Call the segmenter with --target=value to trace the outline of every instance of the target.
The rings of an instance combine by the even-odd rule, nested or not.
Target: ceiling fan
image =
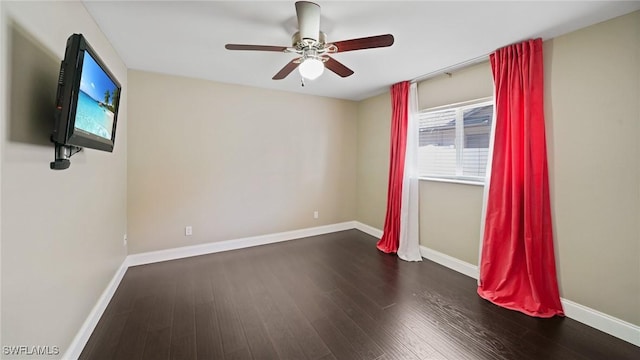
[[[236,44],[226,44],[225,48],[229,50],[245,50],[293,53],[300,55],[284,66],[272,79],[279,80],[286,78],[292,71],[298,68],[304,83],[304,79],[312,80],[320,76],[323,72],[325,67],[343,78],[352,75],[354,71],[328,55],[335,53],[390,46],[394,43],[394,37],[390,34],[359,38],[328,43],[326,41],[326,35],[320,29],[320,6],[312,2],[304,1],[297,1],[295,5],[299,29],[292,37],[292,47],[280,46]]]

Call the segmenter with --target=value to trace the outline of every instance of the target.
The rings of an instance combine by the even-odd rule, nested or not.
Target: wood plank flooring
[[[129,269],[81,355],[80,359],[323,359],[457,359],[640,359],[640,348],[567,318],[538,319],[500,308],[478,297],[474,280],[429,261],[409,263],[376,251],[374,238],[355,230],[270,245],[134,267]]]

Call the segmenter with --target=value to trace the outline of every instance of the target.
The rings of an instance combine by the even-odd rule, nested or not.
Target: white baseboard
[[[68,348],[62,357],[64,360],[78,359],[88,340],[104,312],[124,276],[128,267],[127,259],[125,259],[101,295]]]
[[[132,254],[127,257],[129,266],[134,266],[189,257],[245,248],[314,236],[351,229],[355,227],[353,222],[347,222],[277,233],[230,240],[196,245],[136,254]]]
[[[448,255],[426,247],[424,246],[420,246],[420,252],[423,257],[427,259],[449,268],[477,280],[479,276],[478,266],[471,264]]]
[[[640,326],[635,325],[596,310],[563,298],[560,299],[566,316],[577,321],[621,339],[640,347]]]
[[[354,221],[354,228],[370,235],[375,237],[379,239],[382,238],[383,232],[384,231],[375,228],[371,226],[365,224],[358,221]]]

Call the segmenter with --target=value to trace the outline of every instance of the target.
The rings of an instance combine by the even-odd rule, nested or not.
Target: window
[[[493,116],[493,100],[484,99],[476,101],[425,110],[419,114],[419,162],[418,169],[420,178],[432,178],[484,182],[489,151],[490,138]]]

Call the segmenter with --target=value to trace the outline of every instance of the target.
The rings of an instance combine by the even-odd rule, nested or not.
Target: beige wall
[[[640,11],[635,13],[583,29],[545,43],[545,112],[547,124],[551,194],[561,295],[566,298],[640,326],[640,161]]]
[[[421,82],[418,85],[418,99],[420,110],[425,109],[493,96],[493,82],[489,60],[484,62],[437,76]]]
[[[2,220],[1,237],[2,345],[38,345],[59,346],[63,354],[127,254],[122,239],[126,229],[127,75],[125,66],[80,2],[3,2],[0,35],[2,71],[0,85],[1,166],[2,170],[1,197]],[[63,57],[67,38],[74,32],[82,32],[123,85],[118,132],[114,153],[86,150],[74,156],[70,169],[63,171],[49,170],[49,163],[53,158],[54,149],[48,140],[52,125],[54,100],[60,62]]]
[[[354,102],[218,83],[202,80],[137,71],[129,71],[130,99],[129,125],[128,180],[129,250],[133,253],[260,235],[349,221],[355,219],[356,177],[357,106]],[[185,225],[193,226],[193,236],[184,236]],[[319,211],[319,219],[312,218],[314,210]]]
[[[358,102],[357,181],[357,220],[363,223],[378,229],[383,229],[386,210],[389,163],[390,138],[391,99],[388,91],[386,93]]]
[[[545,101],[551,193],[560,291],[562,297],[640,326],[640,202],[640,31],[640,11],[583,29],[545,42]],[[483,187],[421,181],[420,193],[421,244],[472,264],[477,264],[479,232]],[[451,77],[443,75],[419,84],[421,109],[491,95],[492,89],[490,68],[486,64],[455,72]],[[361,102],[359,114],[358,162],[368,153],[376,152],[381,160],[388,157],[388,144],[381,144],[379,139],[389,136],[390,102],[375,111],[367,112],[362,107],[385,104],[373,98]],[[385,203],[358,196],[358,220],[375,227],[382,228]],[[367,171],[368,177],[358,176],[358,187],[365,181],[376,181],[379,191],[386,190],[387,172]],[[369,170],[387,166],[387,161],[376,165],[368,165]]]
[[[478,265],[478,258],[483,190],[483,186],[422,180],[420,184],[420,207],[419,211],[420,225],[420,244],[427,247],[474,265]]]

